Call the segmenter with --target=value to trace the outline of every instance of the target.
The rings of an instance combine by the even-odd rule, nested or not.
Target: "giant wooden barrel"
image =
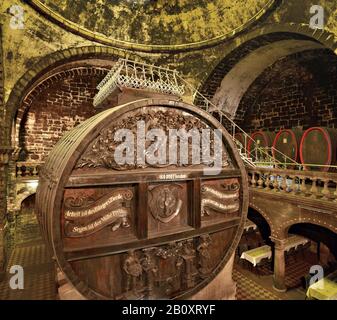
[[[270,149],[274,140],[275,136],[275,133],[267,131],[258,131],[251,134],[252,141],[250,138],[247,144],[247,149],[249,157],[251,157],[254,161],[258,161],[266,158],[267,154],[271,155]],[[264,148],[264,151],[259,151]]]
[[[300,159],[302,164],[322,165],[322,167],[310,166],[306,166],[306,170],[307,169],[322,171],[329,171],[329,165],[336,165],[336,152],[337,134],[337,130],[328,128],[318,127],[313,127],[306,130],[303,134],[300,145]]]
[[[276,135],[273,144],[273,149],[272,151],[274,158],[283,163],[286,162],[288,163],[292,160],[297,162],[299,159],[299,147],[301,139],[303,132],[297,129],[281,129]],[[282,156],[285,155],[286,157]]]
[[[223,268],[233,254],[242,234],[248,207],[248,184],[245,169],[231,138],[218,121],[201,109],[178,101],[151,99],[146,99],[133,102],[107,110],[89,119],[65,135],[52,150],[41,172],[36,208],[44,235],[59,267],[77,290],[88,299],[179,299],[191,297],[209,283]],[[176,149],[170,134],[180,129],[191,130],[196,129],[187,141],[188,150],[204,155],[209,141],[210,156],[215,154],[219,162],[214,163],[210,157],[201,157],[201,161],[183,161],[181,157],[183,147],[181,135]],[[164,154],[164,149],[171,151],[158,163],[148,156]],[[170,137],[169,141],[162,137]],[[198,143],[203,145],[197,149]]]

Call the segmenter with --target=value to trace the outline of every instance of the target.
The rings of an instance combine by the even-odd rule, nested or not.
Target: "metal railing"
[[[195,105],[208,112],[214,116],[227,130],[231,136],[231,137],[237,146],[242,159],[247,165],[252,167],[269,165],[276,168],[286,168],[290,166],[299,166],[300,164],[273,147],[266,148],[264,147],[259,147],[254,139],[241,128],[227,115],[217,106],[202,94],[192,85],[178,75],[179,78],[191,92],[192,97]],[[237,133],[242,135],[244,141],[243,145],[236,137]],[[280,158],[284,159],[284,162],[280,161],[275,158],[276,153]],[[249,144],[254,148],[249,152],[248,144]],[[259,154],[259,157],[253,158],[255,154]]]
[[[124,59],[119,59],[111,70],[96,88],[100,91],[94,98],[94,106],[96,106],[103,102],[117,87],[125,87],[148,90],[168,94],[180,96],[184,95],[184,85],[180,85],[178,81],[178,71],[170,69]]]

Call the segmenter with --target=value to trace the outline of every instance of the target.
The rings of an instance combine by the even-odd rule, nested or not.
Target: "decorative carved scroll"
[[[192,129],[196,129],[201,133],[203,129],[211,129],[209,126],[194,116],[188,114],[179,110],[171,110],[165,111],[159,108],[148,109],[145,111],[138,111],[123,118],[115,123],[107,129],[103,130],[100,134],[89,146],[87,150],[77,164],[76,168],[99,168],[99,167],[108,169],[119,170],[141,169],[150,167],[154,168],[175,167],[200,167],[200,164],[192,164],[192,150],[193,146],[190,142],[188,145],[189,151],[189,157],[188,164],[180,163],[180,152],[179,145],[176,151],[177,155],[178,163],[172,163],[169,158],[169,143],[167,138],[166,151],[166,160],[165,164],[158,164],[148,163],[147,159],[144,154],[142,155],[137,154],[138,147],[134,147],[134,159],[139,159],[140,156],[144,156],[145,162],[141,163],[137,161],[131,164],[118,164],[115,160],[115,151],[119,144],[114,138],[116,132],[120,129],[126,129],[130,130],[135,138],[135,146],[137,146],[137,124],[140,120],[145,122],[145,134],[152,129],[161,129],[169,138],[169,130],[174,129],[178,130],[185,129],[187,133]],[[229,167],[231,161],[227,153],[225,146],[223,144],[222,167]],[[211,154],[214,154],[214,138],[211,134],[210,145]],[[145,147],[153,146],[156,142],[150,143],[147,141]],[[208,165],[212,167],[213,163],[203,163],[203,166]],[[202,160],[202,148],[200,148],[200,156]],[[201,134],[201,141],[203,136]]]
[[[158,220],[163,223],[168,223],[173,219],[180,213],[182,206],[183,202],[179,195],[179,193],[183,187],[178,184],[167,184],[155,186],[149,191],[149,207],[152,215],[154,219]]]
[[[112,225],[111,231],[115,231],[121,227],[129,227],[130,203],[133,197],[132,191],[127,189],[118,189],[96,201],[90,197],[86,198],[84,196],[74,197],[69,197],[65,199],[65,207],[64,216],[66,220],[65,225],[65,234],[69,237],[78,237],[87,236],[97,232],[109,225]]]
[[[210,216],[213,210],[220,213],[234,213],[238,211],[240,207],[239,198],[240,197],[239,192],[240,187],[238,183],[232,183],[230,184],[221,184],[220,187],[208,185],[204,184],[201,188],[202,197],[201,204],[201,211],[203,216],[205,215]]]

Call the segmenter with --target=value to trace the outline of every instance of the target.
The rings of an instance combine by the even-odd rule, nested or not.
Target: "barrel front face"
[[[336,136],[334,130],[332,130],[320,127],[314,127],[306,130],[303,135],[300,146],[300,155],[301,163],[309,166],[306,166],[307,169],[323,171],[327,171],[330,169],[327,167],[320,167],[310,166],[310,164],[314,165],[318,165],[327,166],[334,164],[336,157],[336,144],[335,140]]]
[[[271,155],[270,149],[274,140],[275,134],[271,132],[263,131],[256,131],[258,132],[254,132],[251,136],[252,140],[248,140],[248,153],[251,158],[255,161],[263,161],[266,157],[267,154]]]
[[[213,117],[195,107],[176,101],[151,99],[134,102],[108,110],[86,121],[62,138],[50,155],[42,172],[38,193],[37,208],[45,235],[61,269],[73,285],[88,299],[170,299],[187,298],[200,290],[213,279],[229,260],[241,237],[248,207],[248,181],[243,164],[229,135]],[[191,136],[175,136],[185,131]],[[210,154],[206,156],[207,144]],[[195,161],[199,154],[201,161]]]
[[[273,155],[276,159],[282,163],[287,163],[291,160],[298,161],[299,157],[299,145],[301,136],[301,132],[290,129],[283,129],[278,132],[274,140],[273,145],[274,149],[280,151],[280,153],[273,150]]]

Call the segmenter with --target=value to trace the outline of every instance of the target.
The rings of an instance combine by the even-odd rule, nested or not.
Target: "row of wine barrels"
[[[229,134],[218,121],[205,111],[192,105],[168,99],[145,99],[128,103],[102,112],[84,122],[63,136],[51,152],[41,172],[37,194],[36,209],[46,242],[59,268],[78,292],[88,299],[146,300],[161,299],[183,299],[192,297],[208,286],[230,260],[242,236],[248,209],[248,180],[243,162]],[[168,134],[171,129],[178,130],[192,125],[200,131],[206,128],[221,130],[223,145],[221,159],[229,159],[221,164],[220,172],[213,174],[215,167],[205,160],[207,168],[199,164],[170,163],[166,166],[153,164],[146,159],[141,165],[137,162],[120,163],[115,161],[115,151],[120,145],[114,138],[121,128],[127,130],[132,142],[139,138],[138,121],[146,122],[144,128],[158,128]]]
[[[333,166],[337,164],[337,129],[318,127],[312,127],[303,132],[301,129],[283,129],[276,133],[265,131],[260,131],[254,132],[251,136],[254,141],[248,140],[247,147],[248,154],[254,161],[264,157],[257,151],[257,147],[267,148],[272,147],[272,154],[275,159],[281,162],[289,162],[291,160],[304,164],[308,164],[305,169],[310,170],[329,171],[329,166]],[[243,135],[237,135],[236,137],[239,141],[244,140]]]
[[[300,144],[300,159],[302,164],[309,164],[326,166],[318,168],[314,166],[309,166],[305,169],[308,169],[326,171],[330,170],[328,166],[336,165],[337,130],[328,128],[314,127],[310,128],[304,132]]]

